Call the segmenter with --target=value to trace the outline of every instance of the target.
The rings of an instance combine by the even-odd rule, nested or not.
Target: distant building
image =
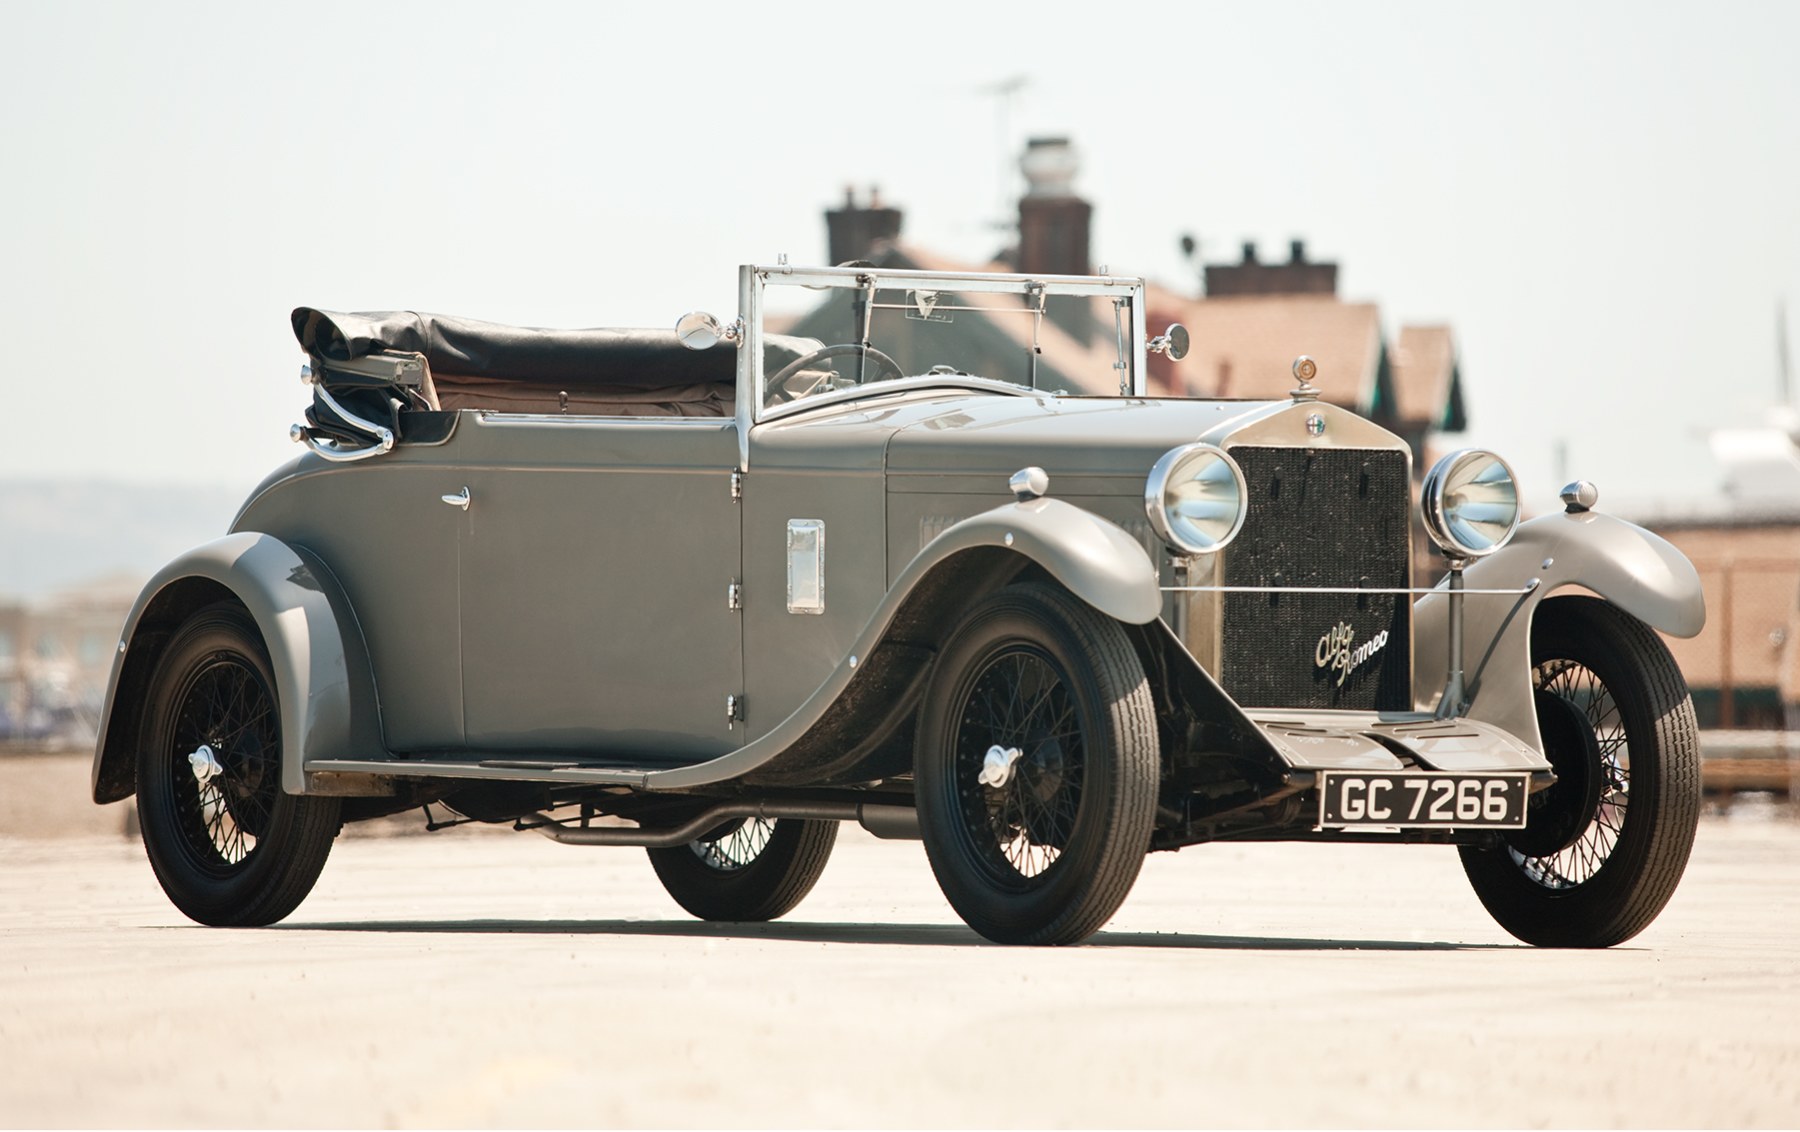
[[[100,710],[121,630],[143,579],[119,575],[59,591],[42,600],[29,603],[0,604],[0,742],[76,747],[91,745],[96,737]]]
[[[1703,502],[1626,513],[1627,517],[1661,534],[1685,553],[1698,569],[1707,601],[1707,627],[1692,640],[1667,640],[1688,681],[1702,728],[1787,730],[1800,727],[1800,417],[1788,402],[1784,334],[1779,345],[1782,363],[1781,402],[1767,412],[1761,425],[1715,429],[1708,439],[1720,469],[1719,494]]]
[[[1147,322],[1153,334],[1178,321],[1191,331],[1191,353],[1179,362],[1153,354],[1146,377],[1152,394],[1245,399],[1282,399],[1293,389],[1292,363],[1302,353],[1315,359],[1323,399],[1362,414],[1401,436],[1413,450],[1415,484],[1438,455],[1442,435],[1467,428],[1460,362],[1453,332],[1447,325],[1402,326],[1393,343],[1386,337],[1377,303],[1342,299],[1337,295],[1338,264],[1309,259],[1304,241],[1293,240],[1285,262],[1263,262],[1252,242],[1243,245],[1241,262],[1204,266],[1204,296],[1153,284],[1146,289]],[[1019,203],[1017,243],[975,269],[1081,275],[1095,269],[1090,240],[1093,206],[1074,192],[1078,158],[1066,138],[1031,140],[1020,164],[1028,186]],[[862,204],[848,191],[843,206],[826,213],[831,262],[864,261],[883,267],[971,270],[901,240],[903,213],[872,191]],[[1072,301],[1049,312],[1041,343],[1045,387],[1114,392],[1095,382],[1110,376],[1112,327],[1103,303]],[[985,341],[1010,359],[1016,357],[1022,320],[984,318],[974,313],[968,319],[966,357]],[[1433,580],[1444,567],[1420,529],[1414,575],[1422,582]],[[819,310],[784,327],[800,334],[824,332],[842,313]]]
[[[1157,389],[1178,395],[1242,398],[1280,398],[1293,388],[1292,362],[1303,353],[1318,363],[1317,383],[1325,400],[1353,410],[1404,437],[1413,450],[1415,481],[1428,469],[1438,437],[1467,428],[1460,365],[1453,333],[1448,326],[1403,326],[1395,343],[1386,339],[1377,303],[1342,300],[1336,293],[1337,265],[1309,260],[1304,241],[1293,240],[1285,263],[1263,263],[1254,244],[1244,244],[1241,263],[1205,266],[1205,296],[1184,296],[1161,287],[1151,289],[1149,316],[1152,327],[1178,321],[1189,328],[1194,344],[1189,356],[1178,364],[1160,356],[1151,360],[1151,378]]]

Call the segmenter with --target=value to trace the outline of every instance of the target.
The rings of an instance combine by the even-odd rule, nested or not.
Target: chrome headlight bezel
[[[1211,554],[1226,547],[1242,528],[1247,514],[1248,490],[1244,475],[1237,463],[1224,449],[1208,443],[1196,442],[1171,449],[1155,463],[1146,482],[1145,507],[1152,528],[1167,545],[1184,555]],[[1194,479],[1199,468],[1215,466],[1228,470],[1236,505],[1234,517],[1223,535],[1210,543],[1201,542],[1182,533],[1183,522],[1170,515],[1172,490]],[[1215,476],[1212,482],[1216,485],[1220,482]]]
[[[1509,464],[1497,454],[1484,449],[1468,448],[1455,451],[1438,460],[1426,475],[1421,488],[1421,508],[1425,528],[1432,540],[1450,557],[1463,560],[1479,558],[1493,553],[1507,544],[1516,532],[1522,513],[1517,478]],[[1467,537],[1470,521],[1455,514],[1460,504],[1449,499],[1452,492],[1477,481],[1495,482],[1492,476],[1496,472],[1501,473],[1510,492],[1511,514],[1501,535],[1483,543]],[[1483,520],[1491,525],[1496,520]]]

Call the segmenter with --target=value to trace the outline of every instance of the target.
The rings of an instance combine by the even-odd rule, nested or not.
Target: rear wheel
[[[320,874],[340,824],[340,800],[285,794],[281,788],[281,727],[273,674],[262,639],[248,613],[233,603],[220,603],[195,613],[175,634],[152,676],[137,770],[140,827],[147,854],[162,887],[179,910],[197,922],[217,926],[262,926],[281,920],[300,904]]]
[[[810,892],[824,871],[837,835],[837,822],[793,819],[768,820],[754,817],[730,822],[698,840],[679,847],[647,850],[653,866],[666,891],[690,914],[708,921],[748,922],[773,920],[793,909]]]
[[[976,604],[941,652],[921,714],[914,762],[921,833],[941,889],[958,914],[982,935],[1003,943],[1064,944],[1083,940],[1106,923],[1125,900],[1139,872],[1152,835],[1159,759],[1154,709],[1142,667],[1123,629],[1062,590],[1024,584],[1001,591]]]
[[[1532,628],[1533,679],[1540,731],[1558,782],[1530,799],[1527,826],[1495,848],[1463,847],[1462,863],[1479,898],[1503,928],[1522,940],[1539,946],[1606,947],[1628,940],[1649,925],[1670,899],[1685,868],[1697,827],[1701,795],[1697,727],[1686,683],[1661,639],[1648,627],[1610,604],[1588,597],[1562,597],[1543,602]]]

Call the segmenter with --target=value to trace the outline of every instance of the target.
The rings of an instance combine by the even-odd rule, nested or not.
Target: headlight
[[[1520,510],[1516,480],[1510,467],[1497,455],[1481,449],[1465,449],[1451,453],[1437,462],[1426,476],[1421,493],[1424,523],[1430,536],[1451,558],[1479,558],[1500,548],[1510,539],[1519,522]]]
[[[1173,547],[1188,555],[1221,550],[1237,533],[1245,520],[1247,489],[1242,472],[1229,455],[1213,445],[1197,443],[1173,449],[1159,459],[1147,480],[1145,500],[1148,517],[1158,535]]]

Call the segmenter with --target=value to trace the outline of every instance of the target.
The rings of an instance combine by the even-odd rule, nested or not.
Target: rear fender
[[[1705,623],[1705,603],[1697,571],[1683,554],[1661,537],[1609,514],[1590,512],[1547,514],[1522,524],[1506,547],[1469,565],[1464,574],[1469,589],[1520,589],[1536,581],[1530,593],[1517,596],[1468,595],[1465,599],[1465,678],[1470,700],[1467,716],[1499,726],[1542,750],[1531,686],[1530,643],[1532,621],[1544,597],[1570,586],[1589,590],[1654,628],[1684,639],[1699,634]],[[1415,602],[1414,700],[1420,710],[1433,710],[1444,686],[1448,667],[1448,601],[1442,588]]]
[[[229,535],[189,551],[160,570],[144,588],[125,621],[103,705],[92,778],[93,800],[105,804],[134,794],[140,731],[152,675],[173,632],[196,610],[221,599],[235,599],[252,615],[268,650],[279,700],[283,757],[282,786],[287,793],[306,793],[305,763],[314,759],[367,756],[382,750],[378,701],[360,629],[336,580],[316,557],[267,534],[246,532]]]

